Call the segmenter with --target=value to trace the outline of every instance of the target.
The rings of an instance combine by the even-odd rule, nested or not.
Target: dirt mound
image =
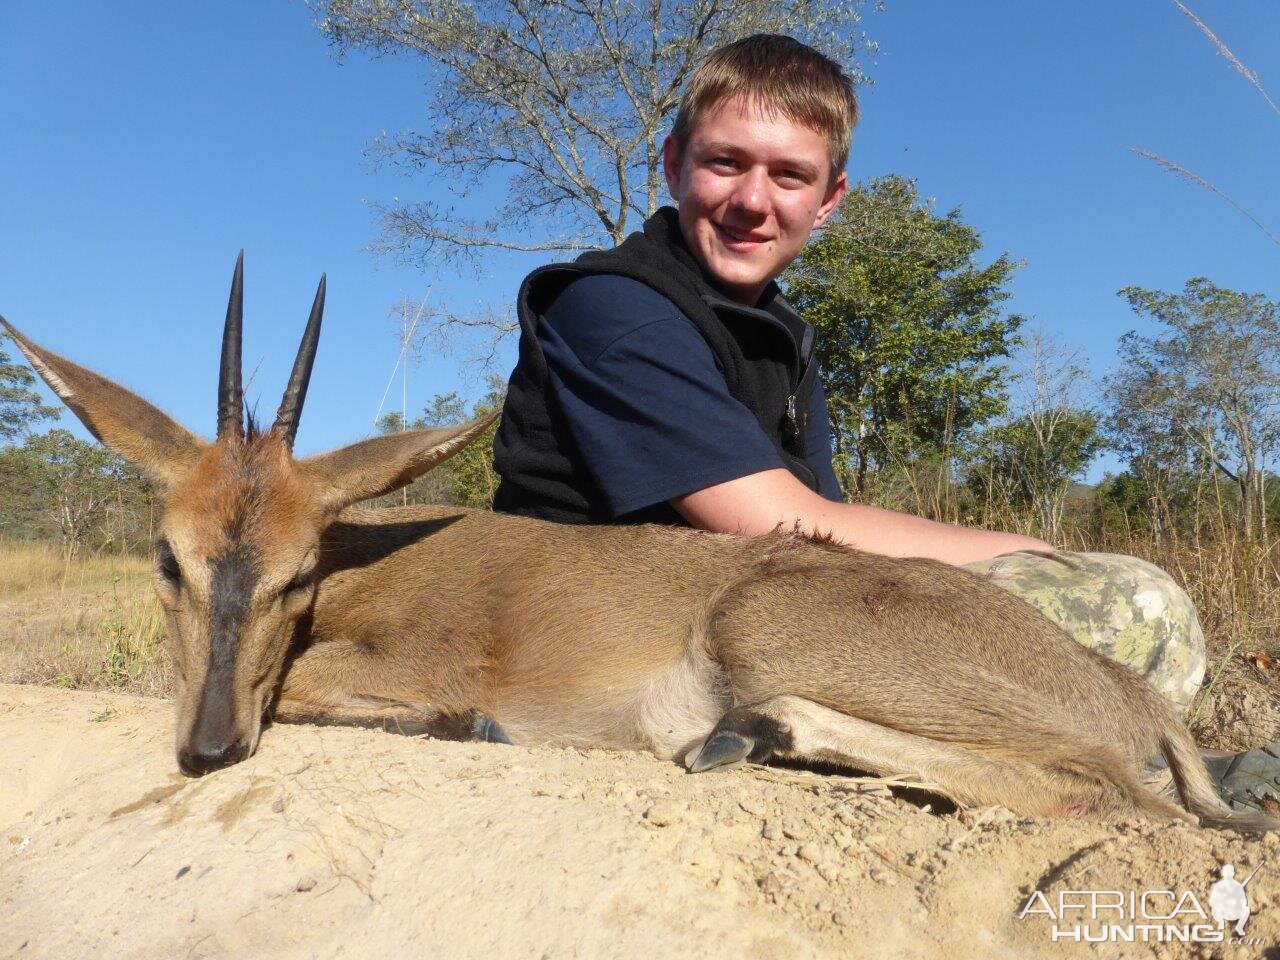
[[[0,686],[0,956],[26,958],[264,957],[603,958],[619,957],[904,958],[1266,956],[1280,944],[1280,837],[1252,840],[1175,825],[1054,823],[1020,820],[1001,808],[940,814],[849,778],[753,767],[696,777],[645,755],[420,741],[370,731],[305,727],[272,727],[251,760],[201,780],[186,780],[174,768],[168,702],[27,686]],[[1231,862],[1243,879],[1267,858],[1249,887],[1248,945],[1053,942],[1054,911],[1064,891],[1174,892],[1149,898],[1149,914],[1171,912],[1181,897],[1179,924],[1205,923],[1182,894],[1189,890],[1205,910],[1220,864]],[[1061,934],[1083,918],[1073,909],[1058,924]],[[1032,914],[1017,917],[1037,889]]]

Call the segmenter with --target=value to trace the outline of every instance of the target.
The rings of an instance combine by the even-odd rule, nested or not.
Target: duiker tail
[[[1137,811],[1160,820],[1192,820],[1188,813],[1176,804],[1160,797],[1143,784],[1121,752],[1109,744],[1099,742],[1084,731],[1061,725],[1055,720],[1045,721],[1022,717],[1017,722],[1015,739],[972,746],[1070,773],[1097,784],[1114,798],[1117,794]],[[1216,797],[1210,782],[1209,792]],[[1208,777],[1201,766],[1202,776]]]
[[[1187,810],[1159,796],[1140,781],[1126,752],[1094,731],[1082,728],[1067,709],[1046,701],[1012,681],[969,664],[967,682],[958,685],[949,705],[955,710],[945,719],[938,713],[912,732],[961,745],[980,752],[1007,757],[1066,772],[1098,785],[1113,800],[1127,801],[1135,810],[1161,820],[1201,818],[1205,824],[1243,830],[1263,830],[1280,824],[1266,819],[1233,813],[1220,799],[1189,734],[1152,691],[1149,715],[1134,722],[1149,723],[1160,732],[1158,742],[1168,757]]]
[[[1257,811],[1234,811],[1222,800],[1193,740],[1179,722],[1171,721],[1162,732],[1160,746],[1172,772],[1178,792],[1188,810],[1200,818],[1201,825],[1244,832],[1262,832],[1280,829],[1280,819]]]

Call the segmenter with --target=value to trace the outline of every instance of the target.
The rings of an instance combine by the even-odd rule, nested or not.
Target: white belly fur
[[[694,743],[702,741],[732,704],[727,678],[721,666],[709,658],[699,645],[692,643],[683,657],[642,690],[635,703],[636,731],[644,747],[663,759],[683,756]]]
[[[515,744],[537,744],[641,750],[649,751],[664,759],[682,757],[692,745],[703,740],[732,703],[727,679],[721,666],[709,658],[698,642],[692,642],[681,657],[645,683],[626,691],[602,689],[589,698],[571,697],[556,702],[520,703],[509,697],[498,702],[495,717]]]

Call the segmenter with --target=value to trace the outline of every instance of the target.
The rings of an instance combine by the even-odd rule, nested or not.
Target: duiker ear
[[[48,385],[98,440],[131,462],[153,479],[168,485],[193,466],[206,444],[146,401],[112,381],[40,347],[23,336],[1,316],[0,325]]]
[[[491,425],[500,414],[496,413],[458,427],[410,431],[373,438],[300,461],[299,466],[321,489],[320,495],[329,509],[338,510],[357,502],[384,494],[403,487],[421,475],[459,452]]]

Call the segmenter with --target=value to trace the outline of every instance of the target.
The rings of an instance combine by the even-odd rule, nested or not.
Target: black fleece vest
[[[534,271],[523,282],[516,302],[521,330],[517,365],[512,374],[494,446],[494,466],[501,479],[493,504],[498,511],[569,523],[686,523],[677,512],[665,503],[614,518],[586,467],[549,389],[546,362],[535,332],[542,313],[570,281],[588,275],[617,275],[640,281],[673,302],[695,324],[716,356],[731,395],[750,409],[792,473],[816,491],[817,479],[804,461],[804,436],[809,418],[808,403],[817,369],[813,357],[814,333],[771,284],[756,309],[732,302],[708,283],[682,240],[675,208],[663,207],[615,249],[585,253],[574,262],[549,265]]]

